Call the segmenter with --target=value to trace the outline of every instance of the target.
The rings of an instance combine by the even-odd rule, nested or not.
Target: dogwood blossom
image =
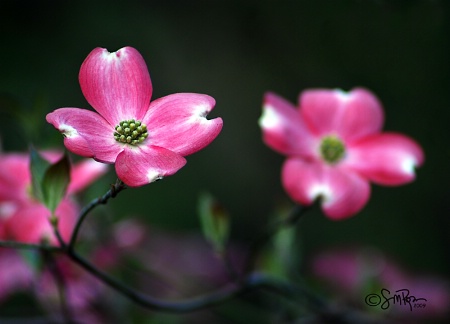
[[[100,162],[115,164],[117,175],[127,186],[138,187],[175,173],[186,164],[185,156],[194,153],[210,144],[222,129],[222,118],[207,120],[206,115],[214,108],[215,100],[207,95],[191,93],[179,93],[166,96],[150,102],[152,91],[152,85],[145,61],[137,50],[131,47],[125,47],[111,53],[105,49],[97,48],[90,53],[81,66],[79,77],[82,93],[96,112],[78,108],[60,108],[47,115],[47,120],[64,135],[65,146],[71,151],[82,156],[91,157]]]
[[[282,169],[282,183],[289,196],[295,201],[304,205],[311,205],[316,199],[321,198],[323,212],[330,218],[336,220],[352,216],[364,207],[370,196],[370,181],[377,184],[393,186],[407,183],[415,179],[415,168],[423,163],[424,155],[420,146],[412,139],[404,135],[391,132],[381,132],[384,119],[382,106],[374,94],[364,88],[356,88],[347,93],[341,90],[315,89],[305,91],[300,95],[298,108],[274,93],[267,93],[264,98],[263,111],[259,124],[262,129],[264,142],[271,148],[287,157]]]

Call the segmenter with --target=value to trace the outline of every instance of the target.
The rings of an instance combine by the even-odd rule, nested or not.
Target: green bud
[[[58,217],[57,219],[56,215],[52,215],[49,219],[50,223],[54,228],[58,226]]]

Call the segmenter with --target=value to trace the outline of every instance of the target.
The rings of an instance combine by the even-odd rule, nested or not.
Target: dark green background
[[[205,93],[215,97],[217,104],[210,117],[222,116],[224,123],[223,131],[210,147],[188,158],[188,164],[177,175],[139,189],[127,190],[111,203],[109,210],[115,219],[139,214],[151,224],[168,228],[196,230],[198,226],[196,212],[197,198],[200,191],[210,191],[232,214],[233,238],[246,242],[255,237],[279,201],[289,201],[280,184],[279,173],[284,158],[262,144],[258,121],[264,92],[273,91],[295,103],[301,90],[317,87],[350,89],[356,86],[364,86],[376,93],[385,107],[386,118],[385,129],[405,133],[417,140],[425,150],[426,162],[418,172],[417,180],[409,185],[392,188],[374,186],[370,202],[358,216],[339,222],[330,221],[317,209],[307,215],[299,225],[305,254],[310,254],[323,248],[355,244],[376,246],[412,270],[443,275],[450,274],[449,249],[450,225],[449,215],[450,107],[450,7],[448,1],[328,0],[310,1],[0,1],[0,134],[4,151],[26,150],[30,141],[39,148],[52,147],[63,148],[62,137],[45,120],[45,114],[59,107],[89,107],[79,88],[78,73],[81,63],[92,49],[99,46],[114,51],[124,46],[133,46],[139,50],[147,62],[154,88],[153,99],[179,91]],[[94,186],[95,195],[104,191],[115,176],[112,171],[109,176]]]

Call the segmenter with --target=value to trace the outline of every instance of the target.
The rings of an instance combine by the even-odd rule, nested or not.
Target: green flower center
[[[342,141],[338,137],[331,135],[332,136],[327,136],[323,138],[320,147],[320,153],[322,157],[327,163],[332,164],[336,163],[344,157],[345,153],[345,147]]]
[[[147,128],[146,125],[140,122],[133,119],[125,120],[120,122],[115,128],[114,136],[115,140],[119,142],[133,145],[137,145],[142,143],[148,136]]]

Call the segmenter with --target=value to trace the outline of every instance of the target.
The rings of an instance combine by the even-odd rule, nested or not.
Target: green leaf
[[[204,236],[209,243],[212,244],[216,252],[220,253],[224,252],[226,243],[228,239],[230,227],[229,216],[227,212],[222,207],[209,193],[202,193],[199,198],[199,216]]]
[[[32,145],[30,148],[30,169],[32,180],[32,195],[38,200],[42,202],[44,201],[43,197],[42,188],[42,181],[46,172],[50,165],[50,163],[46,160],[35,150]]]
[[[46,171],[42,180],[42,185],[43,201],[46,206],[52,213],[52,215],[62,199],[65,196],[70,179],[70,163],[67,154],[63,154],[65,155],[57,162],[49,167]]]
[[[295,246],[295,228],[291,227],[286,227],[278,230],[268,246],[262,252],[259,259],[259,266],[261,271],[271,274],[271,275],[281,279],[285,279],[289,278],[291,271],[296,268],[297,254],[296,256],[297,250]]]
[[[290,222],[285,223],[292,215],[292,207],[281,205],[276,208],[273,217],[277,220],[281,220],[281,222],[276,222],[277,226],[276,231],[273,235],[265,248],[263,249],[259,259],[260,270],[281,279],[287,279],[300,268],[301,252],[297,235],[297,228]]]

